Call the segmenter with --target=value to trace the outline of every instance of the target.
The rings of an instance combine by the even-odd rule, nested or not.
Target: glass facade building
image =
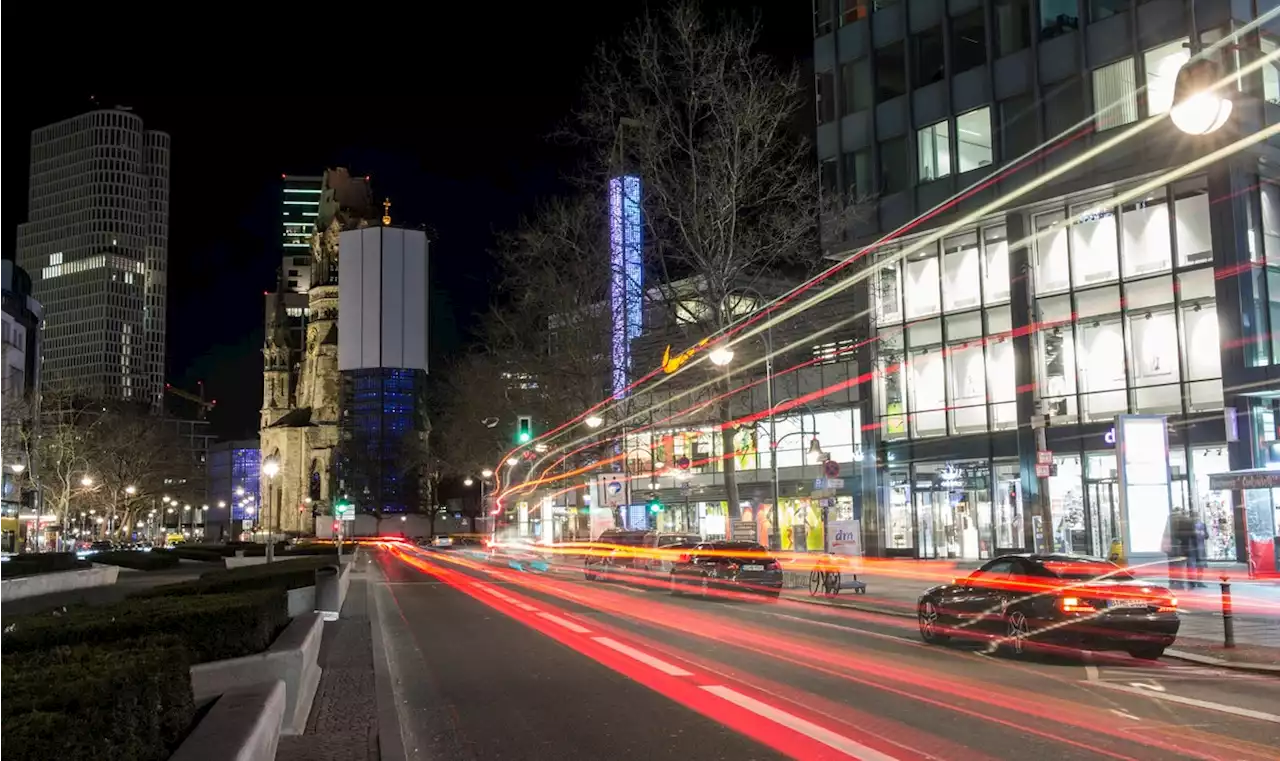
[[[1233,119],[1215,139],[1191,139],[1158,117],[1171,108],[1175,73],[1189,58],[1189,33],[1210,46],[1251,21],[1229,3],[1201,3],[1194,32],[1183,3],[998,0],[966,2],[855,3],[815,3],[815,66],[818,96],[817,144],[824,192],[875,206],[827,246],[835,258],[862,257],[871,344],[858,359],[874,369],[862,413],[869,424],[857,444],[869,452],[859,473],[865,546],[872,555],[979,560],[1036,547],[1106,556],[1123,528],[1113,427],[1117,414],[1162,414],[1168,421],[1173,510],[1186,510],[1205,524],[1209,559],[1243,561],[1249,541],[1277,534],[1276,503],[1210,489],[1209,475],[1271,465],[1280,385],[1280,182],[1277,145],[1263,144],[1162,182],[1160,177],[1279,118],[1280,78],[1274,65],[1242,71],[1275,43],[1267,33],[1238,37],[1214,56],[1236,79]],[[1121,148],[1080,161],[1085,151],[1140,125],[1145,129]],[[870,245],[911,222],[910,234]],[[1040,427],[1049,453],[1036,452]],[[1047,457],[1048,478],[1035,475]],[[997,201],[1017,190],[1016,203]]]

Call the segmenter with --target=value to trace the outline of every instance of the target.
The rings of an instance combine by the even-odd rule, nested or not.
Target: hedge
[[[53,647],[12,655],[6,652],[0,672],[4,698],[0,712],[7,761],[42,761],[51,758],[67,761],[110,759],[134,759],[138,761],[161,761],[173,754],[195,719],[189,671],[189,656],[181,643],[171,636],[147,639],[123,640],[106,647],[85,646]]]
[[[156,587],[139,593],[138,598],[150,598],[230,593],[269,589],[286,590],[315,585],[315,571],[323,566],[335,564],[336,559],[328,557],[308,557],[206,572],[198,579],[180,583]]]
[[[52,552],[48,553],[31,553],[15,555],[8,560],[0,563],[0,577],[11,578],[53,572],[82,569],[92,567],[89,562],[78,559],[75,553],[69,552]]]
[[[264,651],[288,622],[286,598],[278,588],[238,594],[203,594],[192,596],[132,598],[111,605],[71,610],[60,615],[42,614],[5,618],[5,632],[0,638],[0,649],[6,655],[32,652],[58,646],[114,644],[126,640],[165,634],[179,638],[190,653],[191,662],[198,663],[243,656]]]
[[[171,551],[162,549],[154,549],[150,551],[122,550],[109,551],[95,553],[89,556],[89,560],[94,563],[99,563],[137,570],[150,571],[174,568],[179,564],[179,556]]]
[[[193,546],[179,545],[168,551],[179,558],[184,559],[203,562],[214,562],[221,563],[223,558],[226,556],[221,549],[203,546]]]

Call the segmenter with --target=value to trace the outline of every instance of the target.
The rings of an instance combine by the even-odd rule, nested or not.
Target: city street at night
[[[777,757],[891,759],[1088,758],[1272,758],[1280,733],[1280,679],[1198,666],[1167,658],[1151,663],[1112,653],[1083,658],[1039,656],[1014,659],[963,646],[930,647],[919,641],[914,621],[785,599],[776,603],[671,596],[666,589],[627,583],[587,583],[575,567],[554,565],[544,575],[454,551],[429,551],[403,546],[381,551],[377,559],[384,581],[375,587],[408,758],[773,758]]]

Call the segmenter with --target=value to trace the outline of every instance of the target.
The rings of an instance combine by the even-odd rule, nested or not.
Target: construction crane
[[[199,392],[197,395],[175,387],[168,383],[165,384],[165,391],[174,396],[195,403],[198,409],[197,416],[197,420],[204,420],[206,415],[209,410],[215,407],[217,403],[216,399],[208,401],[205,400],[203,381],[197,381]]]

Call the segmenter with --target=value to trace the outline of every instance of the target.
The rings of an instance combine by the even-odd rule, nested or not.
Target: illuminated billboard
[[[631,341],[640,335],[642,322],[643,272],[642,252],[643,236],[640,177],[625,175],[610,179],[610,223],[612,338],[613,398],[622,398],[630,381],[631,359]]]

